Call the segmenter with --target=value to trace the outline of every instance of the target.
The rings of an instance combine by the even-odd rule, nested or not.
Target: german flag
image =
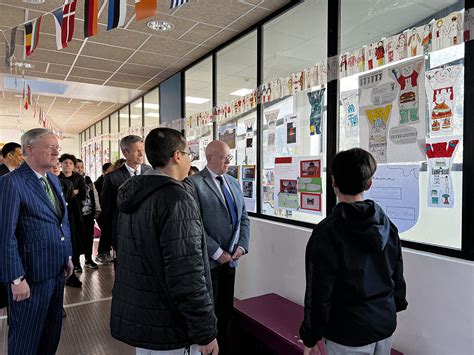
[[[85,0],[84,15],[85,15],[84,24],[84,36],[85,38],[93,36],[97,34],[98,28],[98,0]]]
[[[42,17],[40,17],[24,25],[25,29],[25,38],[26,56],[30,56],[36,48],[38,44],[39,40],[39,37],[41,21]]]
[[[137,21],[156,15],[157,4],[157,0],[135,0],[135,4],[136,18]]]

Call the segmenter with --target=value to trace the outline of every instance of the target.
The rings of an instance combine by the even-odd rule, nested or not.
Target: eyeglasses
[[[223,160],[231,162],[233,158],[233,155],[232,154],[228,154],[226,155],[218,157],[220,158],[218,159]]]
[[[61,147],[57,145],[48,145],[44,147],[46,148],[46,149],[50,151],[57,150],[55,151],[61,152]]]
[[[191,162],[194,161],[194,160],[196,156],[194,152],[188,152],[179,150],[181,151],[178,151],[184,154],[187,154],[188,155]]]

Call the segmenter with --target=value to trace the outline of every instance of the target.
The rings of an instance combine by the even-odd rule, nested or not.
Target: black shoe
[[[62,313],[62,318],[66,318],[67,316],[66,312],[63,306]]]
[[[92,260],[90,261],[86,261],[84,265],[85,268],[92,269],[98,269],[98,265],[94,262]]]
[[[81,266],[79,265],[75,267],[74,270],[75,273],[82,273],[82,271],[83,271]]]
[[[68,286],[76,288],[80,288],[82,287],[82,283],[77,277],[74,273],[71,276],[65,280],[67,281],[65,282],[66,286]]]
[[[105,253],[103,254],[98,254],[95,260],[95,262],[99,263],[100,264],[107,264],[111,262],[110,258],[110,254],[105,254]]]

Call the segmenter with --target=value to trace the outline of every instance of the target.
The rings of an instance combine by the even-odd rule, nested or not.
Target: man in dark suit
[[[0,165],[0,177],[12,171],[20,166],[24,159],[22,150],[20,144],[14,142],[10,142],[3,146],[2,151],[3,164]],[[3,284],[0,283],[0,309],[6,307],[8,303],[7,291]]]
[[[50,173],[49,169],[57,164],[59,149],[57,137],[52,131],[38,127],[27,132],[21,138],[26,162],[12,172],[0,178],[0,261],[0,280],[8,289],[9,327],[8,353],[12,355],[21,354],[54,354],[59,344],[62,322],[62,307],[64,288],[64,277],[72,274],[73,269],[69,222],[67,217],[66,206],[57,177]]]
[[[94,183],[96,189],[99,196],[101,196],[102,189],[105,175],[112,171],[112,163],[108,162],[102,165],[102,174]]]
[[[13,142],[11,142],[4,145],[2,149],[3,162],[0,166],[0,177],[12,171],[20,166],[24,159],[22,150],[20,144]]]
[[[144,143],[141,137],[134,135],[130,135],[121,139],[120,146],[122,152],[126,160],[125,164],[120,168],[106,175],[105,176],[100,201],[102,210],[100,218],[100,225],[102,229],[102,234],[99,242],[98,251],[96,262],[101,263],[106,263],[111,261],[110,254],[111,245],[116,252],[116,248],[117,222],[119,212],[117,206],[117,200],[118,188],[128,179],[135,176],[141,175],[152,167],[143,164],[145,155],[144,150]]]
[[[218,141],[213,141],[207,146],[206,151],[207,167],[189,178],[195,186],[201,210],[202,219],[207,235],[207,246],[210,259],[211,274],[214,298],[215,310],[218,322],[218,341],[220,349],[220,354],[228,354],[230,350],[228,342],[228,326],[233,308],[235,273],[237,262],[242,256],[248,252],[249,244],[250,224],[239,182],[234,178],[227,174],[231,159],[229,147],[225,143]]]

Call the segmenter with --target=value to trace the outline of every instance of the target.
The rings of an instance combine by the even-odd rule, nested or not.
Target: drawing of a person
[[[418,43],[421,43],[421,39],[418,33],[416,28],[412,28],[414,29],[411,29],[411,33],[408,39],[408,45],[410,48],[410,55],[413,57],[417,55],[417,51]]]
[[[415,123],[419,121],[418,110],[419,112],[418,91],[418,74],[421,69],[422,61],[415,63],[410,63],[394,69],[392,71],[393,76],[398,83],[400,87],[399,101],[400,123],[401,124]]]
[[[404,33],[401,33],[398,38],[398,40],[396,48],[398,53],[399,59],[404,59],[406,58],[406,54],[407,44],[406,37]]]
[[[469,41],[471,38],[471,30],[474,26],[474,19],[472,15],[471,14],[472,9],[468,9],[464,14],[464,23],[463,28],[464,26],[464,32],[463,37],[464,35],[464,41]]]
[[[346,75],[348,62],[347,61],[347,56],[348,55],[345,54],[341,55],[340,64],[339,66],[340,68],[341,77],[345,76]]]
[[[439,50],[443,48],[443,32],[445,35],[446,31],[443,20],[441,19],[440,19],[436,21],[434,28],[434,33],[433,38],[434,36],[434,42],[436,47],[435,50]]]
[[[360,48],[357,57],[357,62],[358,72],[362,72],[365,71],[365,52],[364,48]]]
[[[448,28],[447,34],[450,41],[450,45],[454,45],[459,44],[460,34],[461,28],[458,21],[458,17],[456,15],[451,18],[451,22]]]
[[[436,190],[432,190],[431,193],[431,200],[432,204],[439,204],[439,202],[438,191]]]
[[[385,51],[383,43],[383,41],[379,41],[375,50],[375,58],[376,56],[378,66],[382,66],[384,63]]]
[[[432,25],[431,23],[424,26],[424,30],[423,31],[421,45],[423,46],[424,52],[426,55],[431,50],[432,36]]]
[[[374,69],[373,68],[373,61],[374,53],[373,44],[370,44],[367,51],[367,56],[368,70]]]
[[[394,45],[392,40],[390,39],[387,43],[386,48],[388,63],[390,63],[394,61]]]

